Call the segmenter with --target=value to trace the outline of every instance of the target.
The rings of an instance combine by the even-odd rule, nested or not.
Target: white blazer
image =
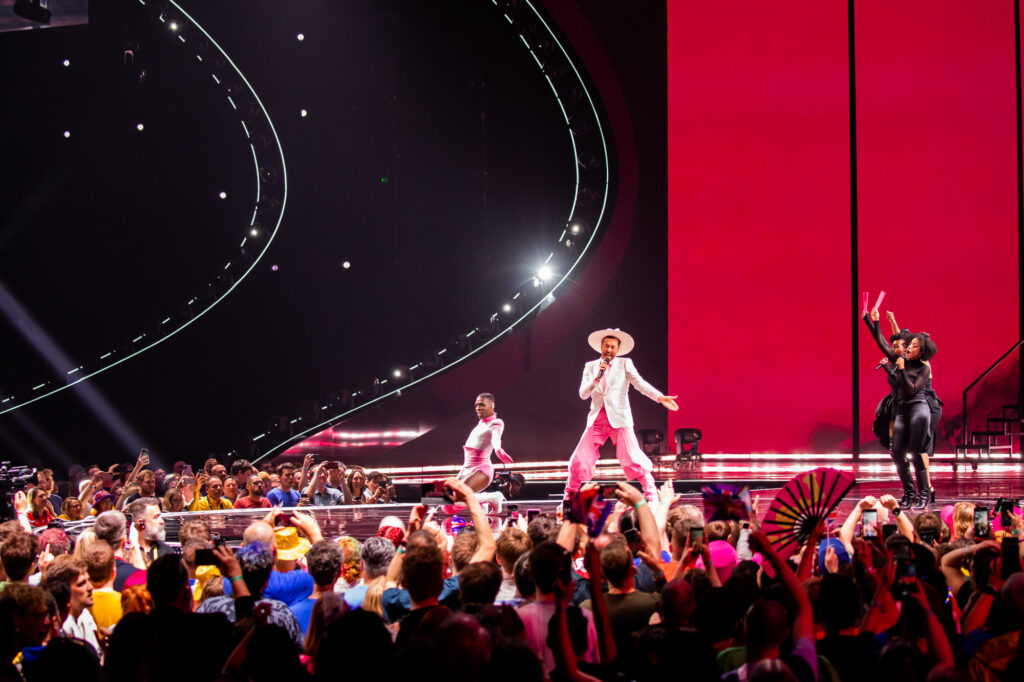
[[[610,425],[614,428],[633,427],[633,420],[628,395],[629,384],[632,384],[639,392],[655,401],[664,395],[643,379],[636,370],[630,358],[618,358],[613,359],[600,384],[595,385],[594,381],[599,371],[600,359],[585,363],[579,393],[581,400],[591,399],[591,407],[586,427],[592,426],[600,410],[604,408]]]

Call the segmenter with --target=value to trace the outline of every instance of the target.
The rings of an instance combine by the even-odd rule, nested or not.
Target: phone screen
[[[975,537],[988,537],[990,532],[989,511],[986,507],[976,507],[974,513],[974,521]]]
[[[1000,510],[1000,522],[1003,527],[1008,527],[1012,524],[1012,520],[1010,516],[1014,507],[1018,506],[1019,501],[1014,499],[1007,499],[1002,501],[999,508]]]
[[[532,522],[541,512],[541,510],[533,508],[527,510],[527,518],[528,522]]]
[[[606,500],[617,500],[616,492],[619,486],[613,483],[611,484],[602,484],[600,489],[601,493],[601,499]]]
[[[689,540],[691,545],[696,545],[701,543],[703,539],[704,531],[703,527],[692,527],[689,531]]]
[[[195,562],[197,566],[205,566],[209,565],[213,566],[220,565],[212,549],[204,548],[195,550]]]
[[[450,504],[454,501],[450,490],[442,480],[421,484],[421,503],[430,506],[445,504]]]
[[[877,537],[877,510],[873,509],[868,509],[863,512],[862,521],[862,535],[865,537]]]
[[[182,471],[182,475],[185,476],[192,476],[193,474],[193,470],[191,465],[190,464],[186,464]]]

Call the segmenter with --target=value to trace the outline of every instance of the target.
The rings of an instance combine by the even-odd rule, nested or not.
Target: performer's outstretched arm
[[[862,318],[872,333],[877,345],[883,353],[890,361],[894,362],[898,357],[881,333],[878,321],[878,313],[877,309],[873,309],[870,314],[865,314]]]
[[[887,319],[890,323],[893,334],[899,334],[901,331],[901,329],[897,323],[894,315],[891,311],[887,311],[886,314]]]
[[[513,459],[504,450],[501,443],[501,438],[503,433],[504,425],[502,419],[495,419],[491,424],[490,428],[491,442],[493,450],[496,455],[503,463],[508,464],[512,463]]]
[[[674,411],[678,411],[678,406],[675,401],[676,396],[666,396],[655,388],[641,377],[631,362],[626,359],[625,365],[626,376],[629,381],[639,392],[657,402],[661,403],[669,410]]]

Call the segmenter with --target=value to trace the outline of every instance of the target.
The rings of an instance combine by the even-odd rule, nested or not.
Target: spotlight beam
[[[74,365],[52,338],[21,304],[7,288],[0,281],[0,310],[18,331],[50,366],[58,376],[64,375]],[[129,452],[145,442],[121,416],[93,384],[84,383],[76,387],[76,392],[85,404]]]

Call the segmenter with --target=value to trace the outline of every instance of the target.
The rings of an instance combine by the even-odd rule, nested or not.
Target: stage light
[[[350,269],[351,265],[352,264],[348,261],[344,261],[343,263],[342,261],[341,267],[344,269]]]
[[[139,132],[142,132],[144,129],[144,124],[142,123],[138,123],[136,127]]]
[[[398,386],[406,385],[411,379],[411,371],[409,367],[405,365],[400,365],[392,371],[391,376],[392,377],[391,382]]]
[[[537,271],[537,278],[544,282],[549,281],[554,275],[554,271],[552,267],[547,264],[543,264]]]
[[[273,272],[277,272],[279,270],[279,266],[277,264],[273,264],[271,267],[271,269]]]
[[[69,67],[70,65],[70,60],[68,59],[64,59],[62,63],[64,67]]]
[[[579,218],[571,222],[568,228],[568,233],[574,237],[582,237],[587,235],[590,231],[589,223],[585,219]]]
[[[503,304],[501,308],[501,312],[499,316],[500,322],[504,325],[512,324],[521,314],[522,307],[520,301],[516,299],[510,301]]]
[[[249,236],[253,238],[257,238],[261,236],[261,231],[257,226],[253,226],[249,232]]]
[[[65,130],[62,135],[66,138],[70,138],[70,131]]]
[[[309,112],[305,109],[301,109],[300,112],[300,116],[303,117],[307,117],[308,113]]]
[[[304,41],[305,37],[303,33],[299,33],[296,37],[299,42]]]
[[[222,190],[219,194],[219,198],[222,199],[226,199],[227,195],[227,193],[223,191]]]
[[[176,21],[171,21],[169,25],[169,28],[173,31],[177,31],[179,27],[179,26]]]
[[[16,0],[13,7],[14,14],[33,22],[44,24],[49,24],[52,14],[48,8],[42,6],[40,0]]]

